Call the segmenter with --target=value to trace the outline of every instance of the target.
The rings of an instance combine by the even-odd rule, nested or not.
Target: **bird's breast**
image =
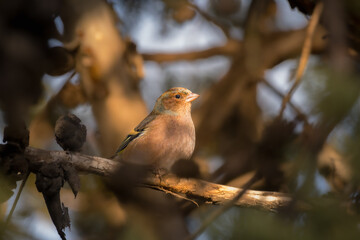
[[[182,159],[190,159],[194,150],[195,144],[195,129],[191,117],[184,117],[164,115],[165,116],[159,116],[148,124],[148,125],[144,131],[126,147],[122,153],[122,157],[124,161],[139,164],[152,165],[157,168],[163,168],[170,169],[175,162]]]
[[[175,161],[182,159],[187,159],[191,158],[195,145],[195,129],[191,118],[186,117],[168,117],[163,119],[163,121],[159,121],[161,124],[151,129],[155,130],[150,134],[154,136],[152,143],[153,149],[158,149],[153,153],[155,160],[154,164],[159,167],[166,168],[170,168]]]

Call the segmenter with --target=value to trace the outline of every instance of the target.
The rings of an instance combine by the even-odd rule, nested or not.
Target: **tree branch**
[[[281,118],[287,104],[290,100],[293,93],[297,88],[300,83],[302,77],[304,73],[311,51],[312,42],[314,34],[316,27],[318,24],[323,8],[323,2],[319,2],[316,6],[313,13],[312,17],[307,28],[305,42],[304,40],[304,44],[299,62],[296,72],[295,77],[295,81],[293,85],[289,91],[285,96],[282,101],[281,108],[279,113],[279,117]]]
[[[169,174],[164,176],[150,175],[144,181],[143,185],[147,187],[154,188],[167,192],[169,191],[173,193],[183,195],[190,199],[197,201],[215,205],[224,204],[233,199],[243,189],[213,183],[196,179],[191,179],[179,178],[173,175]],[[109,159],[76,153],[72,153],[61,151],[49,151],[28,147],[25,152],[25,157],[28,159],[31,171],[35,172],[44,164],[55,162],[70,162],[78,171],[95,174],[103,176],[110,176],[111,173],[120,166],[120,163]],[[244,195],[234,204],[243,207],[252,207],[270,211],[274,211],[279,207],[289,204],[293,200],[290,196],[283,193],[251,190],[247,190]]]
[[[294,110],[297,115],[297,117],[304,121],[305,124],[308,125],[309,125],[309,123],[306,114],[305,114],[295,105],[289,100],[288,103],[290,107]],[[261,83],[262,83],[270,89],[277,95],[281,98],[283,99],[286,96],[283,94],[265,79],[263,79]]]
[[[188,52],[178,53],[143,53],[142,55],[145,61],[155,61],[159,63],[165,62],[178,61],[188,61],[207,58],[219,55],[231,56],[235,54],[240,50],[241,46],[241,42],[234,40],[230,40],[224,45],[211,48],[205,50]]]
[[[249,188],[257,181],[259,176],[255,175],[247,182],[242,190],[236,194],[236,196],[225,204],[222,207],[218,208],[211,213],[208,218],[205,219],[205,220],[197,230],[186,239],[188,240],[193,240],[197,238],[211,223],[221,215],[228,210],[241,199],[242,196],[244,196]]]
[[[227,28],[222,24],[214,18],[212,17],[207,13],[201,9],[195,4],[188,2],[189,6],[195,10],[207,21],[212,23],[216,26],[221,29],[224,34],[227,38],[231,38],[230,37],[229,29]]]

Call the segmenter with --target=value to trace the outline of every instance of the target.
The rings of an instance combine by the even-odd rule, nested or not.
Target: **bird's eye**
[[[181,97],[178,93],[176,96],[175,94],[175,98],[179,99]]]

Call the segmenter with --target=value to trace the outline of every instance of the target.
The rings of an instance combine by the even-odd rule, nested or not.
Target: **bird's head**
[[[157,100],[154,107],[154,112],[160,114],[166,114],[177,115],[190,114],[191,108],[191,102],[198,98],[199,94],[193,93],[189,90],[185,88],[179,87],[175,87],[168,90],[161,95]]]

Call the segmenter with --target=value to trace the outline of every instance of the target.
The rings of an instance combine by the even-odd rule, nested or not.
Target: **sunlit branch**
[[[163,176],[151,175],[145,179],[143,185],[147,187],[158,189],[165,192],[170,192],[182,195],[197,202],[217,205],[220,204],[225,204],[236,197],[243,189],[213,183],[196,179],[191,179],[179,178],[171,174]],[[120,163],[109,159],[76,153],[71,153],[63,151],[49,151],[28,147],[26,150],[25,155],[29,162],[31,171],[35,172],[44,164],[55,162],[70,162],[79,171],[85,173],[90,173],[109,177],[111,173],[120,166]],[[274,211],[278,208],[289,204],[293,199],[284,193],[274,192],[248,190],[236,201],[235,205],[243,207],[248,207],[257,208],[270,211]]]
[[[323,8],[323,2],[319,2],[316,6],[313,13],[308,26],[304,43],[301,55],[298,66],[296,71],[294,84],[293,84],[291,88],[287,94],[283,99],[281,107],[279,114],[280,119],[281,118],[285,109],[286,105],[290,100],[293,93],[296,89],[300,82],[303,75],[310,55],[312,43],[312,41],[316,27],[318,24]]]
[[[258,176],[256,175],[250,179],[245,185],[242,190],[237,193],[231,200],[225,203],[222,207],[218,208],[211,213],[208,218],[206,218],[198,229],[192,234],[187,238],[187,240],[191,240],[195,239],[214,221],[221,215],[235,205],[246,193],[251,186],[258,180]]]

